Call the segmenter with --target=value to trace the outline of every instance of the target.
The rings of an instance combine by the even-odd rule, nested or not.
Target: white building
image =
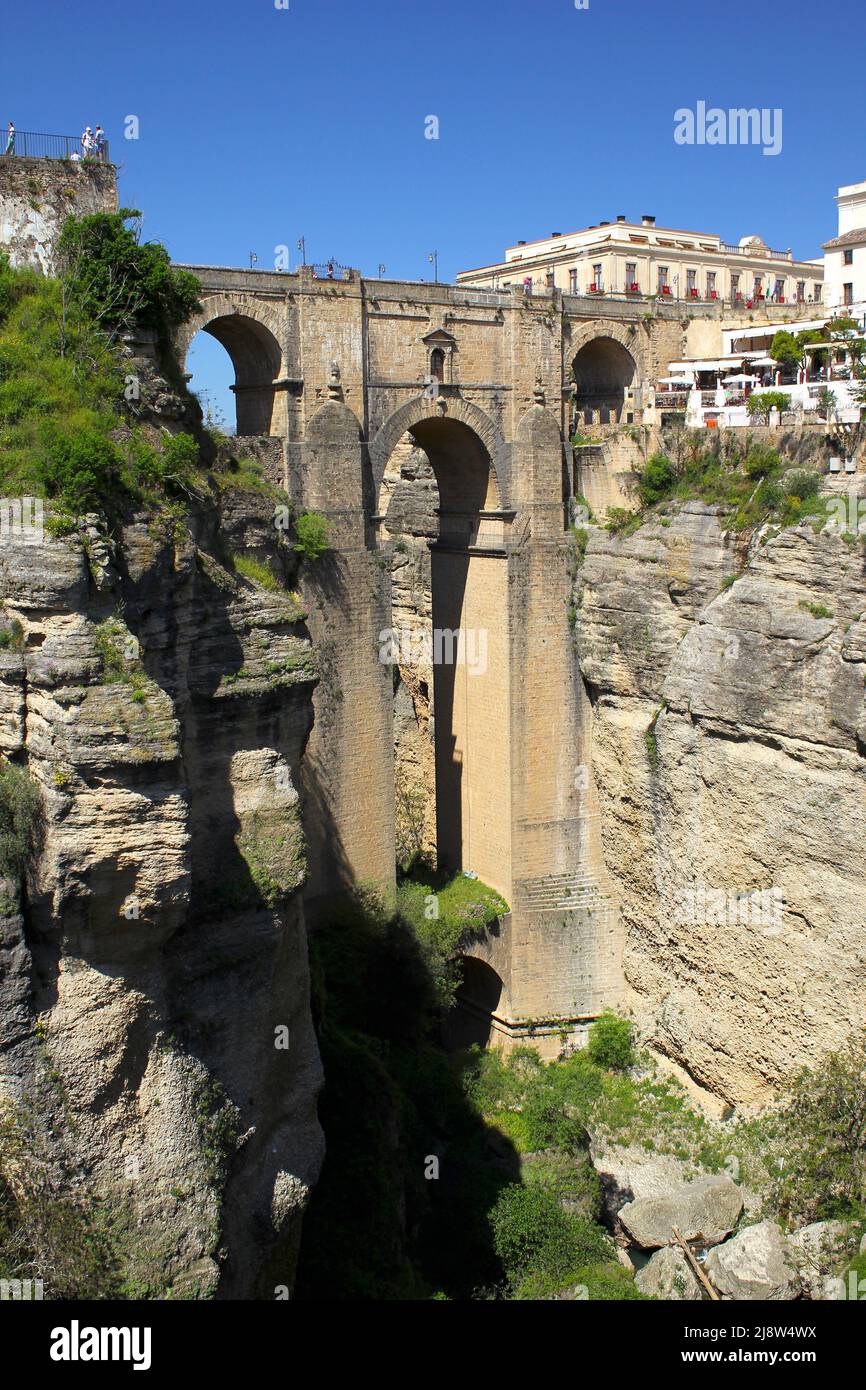
[[[839,187],[836,199],[838,214],[838,235],[824,244],[824,265],[825,303],[829,308],[850,307],[859,318],[866,309],[866,182]]]

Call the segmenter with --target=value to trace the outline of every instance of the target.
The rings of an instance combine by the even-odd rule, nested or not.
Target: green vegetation
[[[24,646],[24,630],[19,620],[15,618],[8,622],[7,626],[0,626],[0,651],[22,651]],[[0,614],[0,622],[6,622],[5,614]]]
[[[0,256],[0,486],[7,495],[29,495],[52,499],[62,519],[60,530],[74,529],[74,519],[80,512],[97,509],[112,512],[125,498],[163,507],[169,499],[191,493],[199,464],[197,443],[189,435],[161,436],[158,446],[124,411],[124,365],[114,346],[115,329],[125,323],[129,302],[120,295],[119,285],[129,286],[135,278],[120,265],[113,280],[104,263],[83,267],[70,251],[69,269],[60,281],[9,268],[7,259]],[[169,325],[189,302],[186,294],[173,298],[154,271],[155,283],[143,275],[132,297],[147,321],[157,318]],[[89,219],[68,219],[62,236],[74,240]],[[105,255],[115,243],[108,237],[102,248]]]
[[[198,308],[199,281],[190,273],[173,269],[167,250],[156,242],[140,242],[141,216],[137,210],[124,208],[115,213],[100,213],[66,220],[58,244],[63,290],[63,329],[70,322],[91,324],[109,335],[136,327],[155,330],[163,342]]]
[[[299,514],[295,523],[296,540],[294,549],[307,561],[314,562],[327,552],[329,545],[327,520],[322,514],[308,511]]]
[[[638,488],[640,498],[643,506],[650,506],[668,494],[675,478],[674,464],[664,454],[657,452],[649,457],[641,473]]]
[[[70,1198],[55,1176],[54,1155],[43,1154],[35,1137],[36,1128],[26,1115],[8,1105],[0,1106],[0,1279],[42,1279],[44,1298],[96,1300],[166,1297],[162,1273],[164,1253],[152,1235],[139,1227],[128,1199],[98,1200],[86,1194]]]
[[[791,407],[790,397],[785,392],[771,390],[760,392],[756,392],[749,396],[746,406],[750,419],[761,415],[768,423],[771,410],[776,409],[781,414]]]
[[[729,525],[738,532],[772,520],[785,527],[811,517],[820,526],[826,518],[826,503],[820,496],[820,474],[804,469],[790,471],[777,451],[762,441],[715,440],[708,444],[702,436],[679,441],[675,458],[655,454],[640,477],[638,490],[644,508],[673,500],[684,501],[696,498],[719,506]],[[647,520],[645,511],[609,510],[607,529],[617,535],[629,535]]]
[[[413,931],[439,1003],[447,1007],[453,1003],[460,980],[460,967],[455,957],[461,945],[481,933],[509,910],[508,905],[496,892],[476,879],[460,874],[450,876],[445,871],[431,869],[417,859],[398,884],[397,903],[400,915]]]
[[[644,523],[640,511],[619,507],[608,507],[604,526],[608,533],[623,538],[632,534]]]
[[[771,1204],[784,1221],[794,1224],[830,1219],[863,1220],[866,1215],[866,1040],[861,1031],[840,1050],[825,1057],[815,1069],[803,1069],[794,1080],[780,1108],[742,1125],[736,1135],[751,1182],[768,1194]]]
[[[808,611],[815,619],[832,619],[834,616],[832,610],[825,605],[818,603],[811,603],[807,601],[800,601],[799,606],[803,610]]]
[[[281,580],[275,572],[271,561],[267,559],[261,560],[252,555],[236,553],[233,557],[233,564],[235,571],[243,577],[270,591],[281,591],[285,589]]]
[[[600,1066],[615,1071],[624,1072],[637,1063],[633,1043],[633,1025],[626,1019],[620,1018],[607,1009],[591,1027],[588,1043],[588,1054],[591,1060]]]
[[[102,683],[108,685],[121,683],[131,687],[133,699],[140,704],[146,697],[148,680],[140,659],[138,643],[119,615],[105,620],[95,627],[94,638],[102,669]]]
[[[584,1217],[565,1211],[559,1194],[536,1184],[512,1184],[502,1191],[491,1213],[495,1249],[504,1269],[510,1294],[517,1299],[541,1299],[581,1282],[580,1273],[590,1267],[616,1264],[614,1246],[599,1225]]]
[[[37,849],[41,806],[38,788],[31,780],[26,770],[2,758],[0,762],[0,879],[11,881],[15,886],[19,885],[30,857]]]

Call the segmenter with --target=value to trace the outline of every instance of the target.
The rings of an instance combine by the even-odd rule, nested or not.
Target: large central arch
[[[507,896],[511,885],[510,790],[511,765],[507,563],[502,537],[501,491],[490,447],[497,444],[496,433],[483,413],[456,401],[461,410],[447,413],[426,399],[394,413],[370,449],[377,486],[377,516],[383,506],[383,481],[390,454],[404,438],[427,457],[438,489],[438,534],[430,543],[430,621],[424,649],[432,658],[433,711],[437,858],[449,871],[470,870]],[[484,425],[485,439],[466,419]]]

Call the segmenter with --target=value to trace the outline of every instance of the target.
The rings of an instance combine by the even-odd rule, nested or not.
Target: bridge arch
[[[394,500],[403,492],[403,504],[387,511],[380,536],[392,536],[414,556],[411,585],[401,582],[396,663],[400,680],[419,711],[419,683],[423,682],[423,727],[432,738],[432,759],[419,757],[426,805],[435,804],[435,848],[439,866],[450,871],[470,870],[509,899],[511,883],[510,805],[511,761],[509,702],[508,569],[504,541],[507,518],[501,516],[501,492],[492,452],[501,442],[493,424],[481,410],[455,398],[440,404],[420,396],[393,414],[370,446],[378,518],[385,506],[387,461],[404,459],[408,465],[407,480],[394,486]],[[419,482],[433,525],[405,529],[401,521],[418,515],[406,493],[409,475]],[[431,510],[431,472],[435,483]]]
[[[569,349],[571,374],[576,389],[575,408],[589,418],[594,417],[620,419],[624,406],[626,389],[636,383],[642,375],[642,354],[638,346],[638,339],[633,327],[611,322],[602,324],[596,323],[578,329],[572,333]]]
[[[285,395],[281,389],[286,375],[284,350],[281,345],[281,326],[277,315],[266,305],[247,297],[240,299],[223,295],[209,295],[202,298],[201,309],[182,329],[177,345],[180,358],[184,362],[192,340],[199,331],[207,332],[223,345],[231,360],[235,374],[234,387],[238,435],[286,435]]]
[[[434,401],[422,395],[408,402],[393,413],[384,423],[370,444],[369,451],[374,498],[378,507],[385,470],[397,443],[408,433],[422,449],[429,444],[441,460],[437,480],[441,490],[446,471],[444,460],[447,453],[466,452],[470,436],[474,436],[484,452],[489,473],[488,487],[483,501],[476,500],[482,484],[480,463],[475,466],[473,489],[478,509],[498,509],[506,505],[506,446],[501,434],[491,418],[477,406],[458,397],[449,397]],[[431,456],[431,462],[436,472],[436,461]]]
[[[485,1046],[490,1042],[495,1028],[495,1021],[506,1015],[504,982],[493,966],[477,955],[461,954],[458,959],[462,977],[456,993],[455,1008],[444,1020],[444,1041],[449,1050],[463,1049],[474,1044]]]

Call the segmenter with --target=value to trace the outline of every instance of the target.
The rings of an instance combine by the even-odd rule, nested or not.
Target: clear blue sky
[[[5,6],[0,36],[0,123],[12,118],[20,130],[73,133],[101,121],[121,166],[121,201],[144,210],[146,236],[164,241],[176,260],[220,264],[273,263],[275,246],[306,238],[308,260],[335,258],[373,276],[382,261],[390,278],[430,278],[429,251],[438,249],[440,279],[500,257],[506,244],[615,217],[654,213],[661,224],[719,232],[729,241],[757,231],[771,244],[810,258],[836,229],[833,198],[837,185],[866,178],[863,95],[866,52],[865,0],[833,0],[824,7],[797,0],[778,6],[706,4],[698,0],[591,0],[587,11],[566,0],[294,0],[285,11],[269,0],[121,0],[94,6],[72,0],[19,1]],[[682,147],[673,142],[673,112],[703,100],[710,106],[782,108],[783,152],[768,158],[756,147]],[[139,116],[140,139],[123,140],[124,118]],[[424,139],[425,116],[439,117],[440,139]]]

